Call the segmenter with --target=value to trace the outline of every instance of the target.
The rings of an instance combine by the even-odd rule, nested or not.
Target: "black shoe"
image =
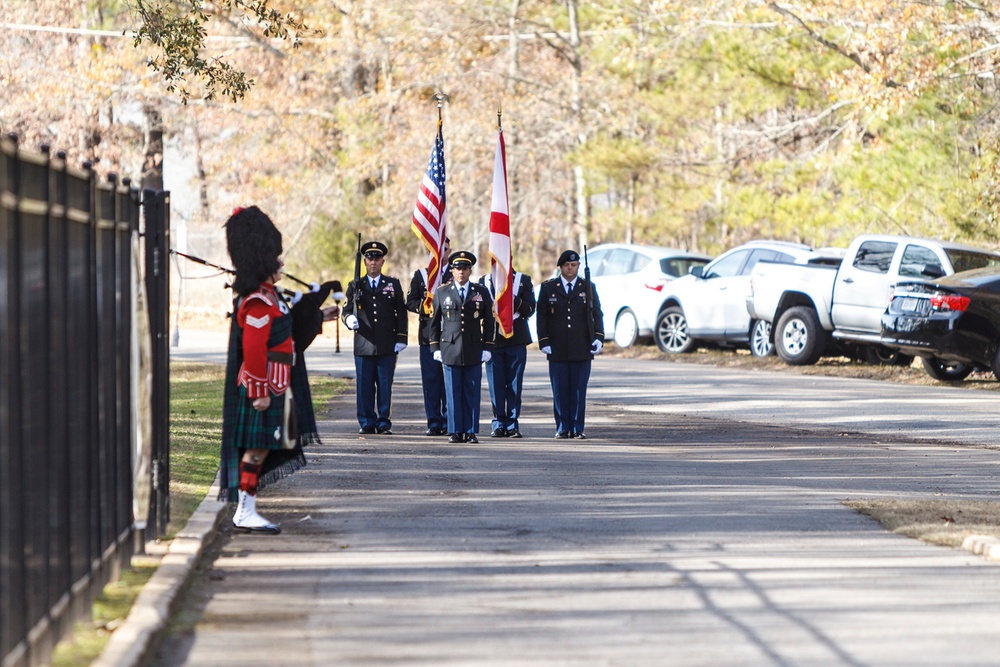
[[[431,427],[433,428],[428,428],[425,432],[425,436],[435,436],[439,435],[438,429]]]
[[[436,431],[435,435],[440,436],[450,435],[449,434],[448,429],[445,427],[438,427],[434,430]]]
[[[581,439],[585,439],[588,437],[582,432],[577,432],[572,434],[571,435],[572,438]]]
[[[470,443],[479,443],[479,441],[476,435],[474,434],[466,434],[465,437],[465,442]]]
[[[555,438],[560,439],[566,439],[570,438],[570,434],[566,432],[560,432],[562,431],[555,433]]]
[[[509,433],[503,428],[499,428],[491,431],[491,437],[498,438],[509,437]]]
[[[448,442],[452,444],[459,444],[465,442],[463,434],[451,434],[449,437]]]
[[[508,430],[507,433],[507,437],[510,438],[521,438],[523,437],[519,430],[513,429],[515,430]]]
[[[392,435],[392,432],[388,426],[380,426],[382,427],[377,427],[376,432],[379,434],[388,435]]]
[[[359,429],[358,434],[376,434],[376,428],[372,426],[366,426]]]

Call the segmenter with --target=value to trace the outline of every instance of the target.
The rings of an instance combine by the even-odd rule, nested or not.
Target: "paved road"
[[[311,466],[261,494],[262,512],[284,525],[281,537],[222,534],[194,585],[178,630],[165,644],[157,665],[724,665],[992,665],[1000,642],[1000,568],[962,550],[934,547],[887,533],[841,503],[860,497],[997,498],[997,437],[989,426],[995,394],[605,358],[595,363],[586,442],[554,440],[544,360],[530,357],[524,441],[482,439],[480,445],[453,445],[423,436],[415,349],[400,356],[393,436],[357,436],[352,396],[339,397],[321,428],[325,444],[311,451]],[[324,339],[308,357],[311,370],[353,376],[353,358],[330,353]],[[206,358],[194,344],[174,356]]]

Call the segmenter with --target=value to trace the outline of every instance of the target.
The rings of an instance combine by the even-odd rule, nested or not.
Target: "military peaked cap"
[[[388,254],[388,249],[385,244],[377,241],[370,241],[361,246],[361,253],[367,258],[372,259],[382,257]]]
[[[472,253],[468,251],[458,251],[451,254],[449,261],[452,267],[461,269],[468,268],[476,264],[477,260],[476,256]]]

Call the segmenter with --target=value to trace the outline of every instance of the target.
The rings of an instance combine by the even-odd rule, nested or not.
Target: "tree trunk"
[[[519,72],[519,39],[517,33],[517,15],[519,8],[520,0],[512,0],[508,24],[509,29],[508,68],[508,78],[507,91],[509,95],[514,95],[516,91],[516,83]]]
[[[144,157],[141,182],[143,189],[163,190],[163,132],[162,117],[159,109],[148,103],[143,108],[146,123]]]
[[[577,0],[565,0],[569,19],[572,73],[571,84],[571,107],[573,114],[572,122],[577,132],[577,140],[581,146],[586,143],[587,138],[583,129],[581,81],[582,77],[582,62],[580,54],[580,37],[577,12]],[[576,165],[573,169],[574,197],[575,205],[575,223],[578,239],[578,244],[581,249],[588,243],[589,222],[585,172],[582,165]]]

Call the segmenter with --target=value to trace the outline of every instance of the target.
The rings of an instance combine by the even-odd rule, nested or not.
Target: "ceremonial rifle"
[[[584,271],[587,284],[587,305],[588,309],[587,320],[589,339],[591,345],[596,338],[596,334],[594,322],[594,310],[595,306],[594,299],[594,288],[591,279],[591,274],[589,266],[589,262],[586,245],[584,245]]]
[[[357,238],[357,247],[354,271],[354,289],[353,296],[354,316],[358,318],[359,302],[359,297],[361,286],[361,266],[362,262],[361,245],[361,233],[358,233]]]

